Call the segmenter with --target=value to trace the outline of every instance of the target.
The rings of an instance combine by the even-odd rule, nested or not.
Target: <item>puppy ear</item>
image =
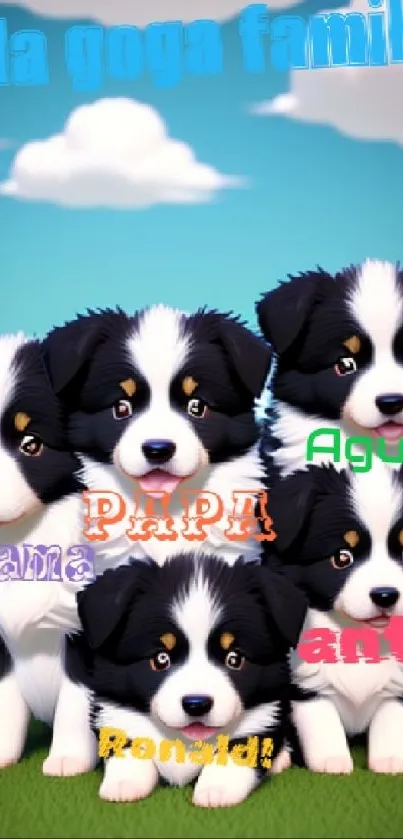
[[[274,545],[276,552],[283,553],[292,545],[299,535],[308,516],[313,503],[315,491],[315,474],[312,468],[305,470],[300,470],[285,478],[278,478],[268,492],[267,511],[273,522],[273,528],[276,534]]]
[[[330,283],[334,284],[334,278],[319,268],[317,272],[309,272],[294,277],[289,275],[290,279],[266,294],[262,298],[256,305],[256,309],[259,326],[264,337],[271,344],[278,355],[284,353],[297,340],[306,324],[315,304],[323,298]]]
[[[287,645],[293,647],[297,645],[305,619],[308,607],[308,602],[303,592],[294,585],[291,581],[281,574],[273,571],[269,567],[261,566],[256,568],[261,596],[263,597],[268,614],[285,640]]]
[[[242,324],[225,316],[221,316],[219,324],[219,339],[228,357],[229,362],[244,386],[254,398],[260,397],[270,370],[272,358],[272,350],[263,340]]]
[[[43,357],[53,391],[57,395],[77,377],[91,357],[95,349],[107,336],[111,320],[115,321],[118,317],[128,318],[121,309],[113,310],[88,311],[87,315],[78,315],[76,319],[50,331],[43,341]]]
[[[77,594],[78,614],[89,646],[94,650],[99,649],[110,637],[125,615],[130,604],[142,593],[146,579],[150,571],[150,566],[146,562],[134,562],[129,565],[107,570],[93,582]]]

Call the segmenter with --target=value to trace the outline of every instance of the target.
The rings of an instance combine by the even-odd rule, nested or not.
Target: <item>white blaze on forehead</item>
[[[356,473],[352,479],[350,495],[355,513],[369,531],[373,544],[382,543],[386,546],[388,535],[393,525],[402,512],[402,493],[397,483],[393,480],[395,473],[388,465],[383,463],[379,458],[375,457],[372,464],[371,471],[366,473]]]
[[[142,315],[138,330],[128,341],[128,347],[129,353],[134,363],[149,384],[153,394],[167,391],[173,378],[184,363],[190,348],[189,336],[183,336],[183,325],[184,313],[178,310],[172,309],[163,305],[158,305],[150,308]]]
[[[216,626],[222,611],[221,606],[212,595],[207,582],[201,570],[192,582],[186,594],[179,595],[172,607],[172,614],[177,626],[181,628],[188,640],[191,648],[205,648],[212,629]]]
[[[16,382],[16,371],[14,365],[15,356],[20,347],[27,343],[29,339],[22,332],[15,335],[6,335],[0,336],[0,417],[8,406],[14,394]]]
[[[403,322],[403,299],[397,284],[396,271],[396,266],[388,262],[366,260],[358,271],[357,282],[348,302],[351,313],[371,340],[375,349],[375,353],[381,351],[391,351],[393,338],[398,328]]]

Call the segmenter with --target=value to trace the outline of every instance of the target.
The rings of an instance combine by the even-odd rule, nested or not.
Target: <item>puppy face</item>
[[[388,625],[391,615],[403,615],[403,497],[401,477],[377,459],[369,473],[339,473],[332,467],[311,467],[278,483],[270,494],[269,507],[278,537],[273,546],[277,558],[284,564],[287,574],[307,592],[311,607],[324,611],[334,611],[342,616],[381,629]]]
[[[98,694],[150,714],[158,721],[193,738],[198,726],[197,736],[206,737],[229,725],[240,716],[243,710],[278,698],[286,679],[285,654],[289,647],[296,643],[306,612],[306,600],[286,579],[258,566],[239,564],[231,567],[217,558],[204,556],[197,560],[193,555],[180,555],[166,562],[162,567],[136,562],[131,566],[106,573],[78,596],[80,618],[89,643],[96,652],[94,670],[94,687]]]
[[[56,500],[78,488],[73,476],[78,464],[73,455],[65,451],[67,444],[60,405],[51,389],[41,357],[41,349],[39,341],[30,341],[20,335],[0,336],[0,526],[12,523],[29,515],[42,506]]]
[[[271,341],[279,356],[278,368],[272,384],[275,397],[300,409],[310,416],[321,416],[330,420],[342,420],[352,432],[383,439],[388,446],[396,445],[403,435],[403,274],[391,264],[367,260],[362,266],[345,270],[333,277],[322,271],[302,275],[280,286],[260,301],[257,308],[260,326],[267,340]]]
[[[55,392],[63,394],[71,411],[71,444],[74,449],[90,455],[100,462],[113,463],[120,472],[139,483],[145,493],[173,492],[181,481],[194,475],[210,463],[222,462],[244,453],[256,441],[258,433],[253,412],[254,400],[262,390],[270,363],[270,352],[266,345],[234,319],[214,312],[202,312],[190,317],[163,306],[156,306],[130,318],[122,312],[105,312],[82,317],[63,328],[54,330],[46,341],[46,357]]]

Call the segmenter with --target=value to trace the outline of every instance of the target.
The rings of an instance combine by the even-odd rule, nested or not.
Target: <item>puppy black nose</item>
[[[392,393],[388,394],[384,394],[376,398],[375,402],[380,412],[387,416],[391,416],[395,415],[400,412],[403,408],[403,394],[399,393]]]
[[[206,695],[189,695],[182,698],[182,705],[184,710],[188,715],[196,717],[202,716],[210,711],[213,705],[213,701],[212,698]]]
[[[400,596],[399,592],[396,588],[392,587],[379,587],[373,588],[370,592],[370,597],[374,604],[380,608],[386,609],[395,605],[398,600]]]
[[[168,462],[172,457],[176,449],[176,444],[169,440],[159,439],[149,439],[142,446],[142,450],[146,458],[150,463],[162,465]]]

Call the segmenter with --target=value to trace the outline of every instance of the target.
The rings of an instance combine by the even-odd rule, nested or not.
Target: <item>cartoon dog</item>
[[[306,465],[308,439],[317,429],[340,430],[341,456],[335,468],[345,468],[350,458],[346,457],[346,443],[349,437],[359,435],[371,440],[376,452],[381,448],[386,456],[396,460],[391,467],[399,469],[401,460],[396,453],[403,435],[403,272],[393,264],[368,259],[362,265],[346,269],[333,276],[320,269],[293,277],[264,296],[257,305],[257,315],[263,335],[272,345],[277,356],[275,372],[271,384],[274,401],[268,416],[264,437],[264,450],[268,458],[272,458],[279,474],[286,475]],[[313,463],[336,461],[332,452],[314,452]],[[329,447],[329,437],[317,438],[317,446]],[[353,452],[361,451],[358,445]]]
[[[82,576],[65,574],[70,548],[83,543],[81,528],[81,487],[75,475],[80,464],[68,448],[61,405],[53,394],[43,363],[40,342],[20,334],[0,336],[0,535],[1,543],[0,602],[0,768],[18,762],[23,752],[30,713],[54,727],[51,750],[44,764],[45,774],[75,774],[93,766],[96,760],[96,741],[75,701],[78,691],[70,684],[67,700],[62,698],[64,632],[79,627],[75,594],[82,582]],[[36,547],[46,563],[53,551],[61,550],[61,572],[59,579],[36,576]],[[60,739],[67,727],[69,741],[67,753]],[[89,732],[85,740],[81,734],[86,725]]]
[[[150,556],[161,564],[169,554],[186,551],[191,543],[193,550],[216,553],[233,563],[239,554],[239,544],[227,538],[225,532],[234,509],[234,490],[264,492],[264,470],[258,451],[259,428],[254,415],[254,401],[261,393],[270,367],[271,352],[265,343],[232,316],[204,310],[188,315],[159,304],[129,317],[120,309],[90,313],[52,331],[45,341],[45,355],[54,391],[62,398],[70,415],[70,445],[79,454],[82,464],[81,479],[90,490],[117,493],[132,512],[134,493],[138,494],[136,517],[148,516],[146,505],[158,498],[168,498],[174,537],[158,539],[154,534],[147,540],[127,537],[127,519],[111,525],[105,547],[107,557]],[[222,503],[221,511],[213,510],[205,540],[184,537],[182,493],[190,493],[187,516],[194,519],[201,515],[195,493],[202,490],[209,499],[218,496]],[[242,543],[242,553],[253,560],[260,555],[260,542],[252,537]],[[102,543],[96,549],[102,554]]]
[[[129,744],[120,755],[107,756],[100,797],[113,801],[135,801],[151,794],[160,776],[171,784],[184,785],[197,778],[193,799],[194,803],[206,807],[229,806],[243,801],[267,773],[269,763],[257,761],[249,766],[230,757],[220,765],[214,755],[218,735],[226,736],[229,750],[238,745],[242,750],[251,736],[260,746],[271,738],[270,758],[274,760],[282,745],[287,718],[289,683],[288,649],[296,644],[306,614],[307,600],[287,579],[262,566],[240,559],[231,566],[219,557],[191,553],[169,558],[162,567],[153,561],[135,560],[131,565],[108,571],[78,594],[78,611],[84,631],[70,636],[65,663],[70,679],[92,691],[95,728],[119,729],[129,740],[151,740],[157,749],[154,759],[131,755]],[[172,753],[164,760],[158,749],[167,739],[185,747],[196,746],[196,760],[188,752],[178,761]],[[201,767],[200,750],[211,752],[207,766]]]
[[[368,731],[368,764],[371,771],[385,773],[403,773],[403,663],[390,646],[388,634],[391,618],[403,615],[403,474],[391,469],[376,457],[371,471],[364,474],[346,470],[338,471],[331,465],[313,466],[275,482],[269,496],[269,510],[275,522],[277,538],[270,546],[267,561],[282,570],[308,597],[309,607],[304,630],[311,630],[311,636],[338,633],[344,628],[360,630],[370,627],[379,634],[381,658],[369,661],[362,658],[355,662],[331,655],[329,660],[305,660],[300,650],[291,652],[291,661],[296,692],[292,704],[292,719],[297,731],[305,763],[312,771],[328,773],[349,773],[354,769],[347,738]]]

